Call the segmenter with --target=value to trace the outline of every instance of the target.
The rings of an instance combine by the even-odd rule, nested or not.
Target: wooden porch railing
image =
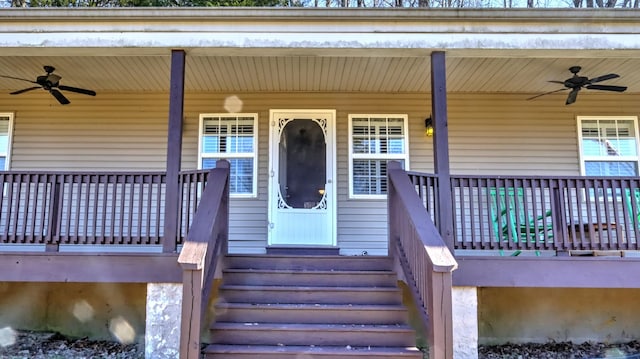
[[[19,244],[42,244],[55,251],[60,244],[143,245],[159,245],[163,239],[164,226],[166,173],[162,172],[132,172],[110,173],[88,172],[49,173],[41,172],[12,172],[0,172],[0,243]],[[179,244],[187,234],[189,226],[199,202],[199,196],[209,171],[196,171],[185,171],[180,174],[180,208],[177,214],[179,218],[179,235],[175,240]]]
[[[201,203],[194,216],[190,230],[181,252],[178,260],[183,270],[183,288],[180,349],[180,359],[199,359],[201,354],[200,341],[202,322],[209,301],[215,275],[218,266],[222,260],[222,256],[227,253],[229,210],[229,161],[217,161],[217,167],[210,172],[201,197]]]
[[[452,299],[452,271],[456,269],[457,263],[435,227],[424,205],[432,204],[434,192],[430,190],[423,193],[422,200],[416,195],[415,186],[397,162],[390,162],[388,166],[389,185],[388,189],[389,251],[399,262],[406,282],[412,290],[416,306],[419,310],[429,346],[429,358],[434,359],[453,358]],[[435,183],[425,179],[426,183]]]
[[[464,250],[497,250],[512,254],[528,249],[538,254],[544,251],[566,252],[584,250],[638,250],[640,235],[640,177],[594,177],[574,176],[570,177],[512,176],[465,176],[455,175],[451,178],[455,240],[454,248]],[[424,204],[435,219],[436,203],[433,199],[439,186],[434,175],[411,172],[410,177],[416,191]]]

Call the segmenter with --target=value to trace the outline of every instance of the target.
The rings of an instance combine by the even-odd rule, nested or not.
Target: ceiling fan
[[[41,88],[50,92],[53,97],[56,98],[59,103],[63,105],[69,104],[70,102],[59,90],[68,91],[93,96],[97,95],[95,91],[75,87],[60,85],[61,76],[54,74],[55,68],[52,66],[44,66],[45,75],[37,76],[35,81],[21,78],[3,75],[0,75],[0,77],[24,81],[39,85],[16,91],[9,93],[12,95],[16,95],[33,90]]]
[[[566,105],[572,104],[576,101],[578,93],[583,87],[587,89],[619,92],[623,92],[628,88],[624,86],[600,85],[596,83],[620,77],[618,74],[612,73],[589,79],[588,77],[578,75],[581,69],[581,66],[573,66],[568,69],[573,75],[573,76],[563,81],[547,81],[553,83],[563,84],[565,88],[560,89],[544,93],[528,98],[527,100],[534,99],[549,94],[569,89],[570,91],[566,101]]]

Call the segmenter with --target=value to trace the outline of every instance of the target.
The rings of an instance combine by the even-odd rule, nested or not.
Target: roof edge
[[[410,21],[448,20],[453,21],[465,20],[488,21],[502,21],[525,20],[533,22],[576,21],[629,21],[638,22],[640,18],[640,9],[561,9],[570,11],[558,11],[558,8],[533,9],[507,9],[497,8],[485,9],[381,8],[268,8],[217,7],[159,8],[149,7],[147,8],[0,8],[0,18],[3,22],[39,20],[60,21],[79,21],[96,19],[116,21],[151,20],[183,21],[188,20],[258,20],[269,21],[298,20],[302,18],[306,20],[377,20]]]

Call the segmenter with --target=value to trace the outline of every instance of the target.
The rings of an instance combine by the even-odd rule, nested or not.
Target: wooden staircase
[[[402,302],[402,294],[399,288],[391,259],[387,257],[373,257],[266,255],[230,255],[226,258],[223,279],[215,309],[217,317],[211,327],[212,343],[204,349],[205,358],[254,359],[293,358],[298,359],[325,358],[423,358],[423,354],[415,346],[415,333],[408,323],[408,313]]]

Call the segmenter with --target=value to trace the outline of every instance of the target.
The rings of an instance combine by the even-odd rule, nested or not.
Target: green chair
[[[640,188],[636,188],[638,189],[633,190],[635,199],[635,203],[632,203],[631,189],[625,189],[625,200],[630,220],[630,224],[632,228],[636,228],[640,229]],[[635,212],[634,209],[634,204],[635,206]]]
[[[492,221],[492,226],[494,235],[497,241],[506,241],[511,240],[515,243],[523,241],[532,243],[549,241],[553,239],[553,227],[551,218],[552,214],[550,209],[541,214],[537,215],[530,212],[534,209],[532,203],[525,200],[525,193],[523,188],[510,188],[490,188],[490,213]]]

